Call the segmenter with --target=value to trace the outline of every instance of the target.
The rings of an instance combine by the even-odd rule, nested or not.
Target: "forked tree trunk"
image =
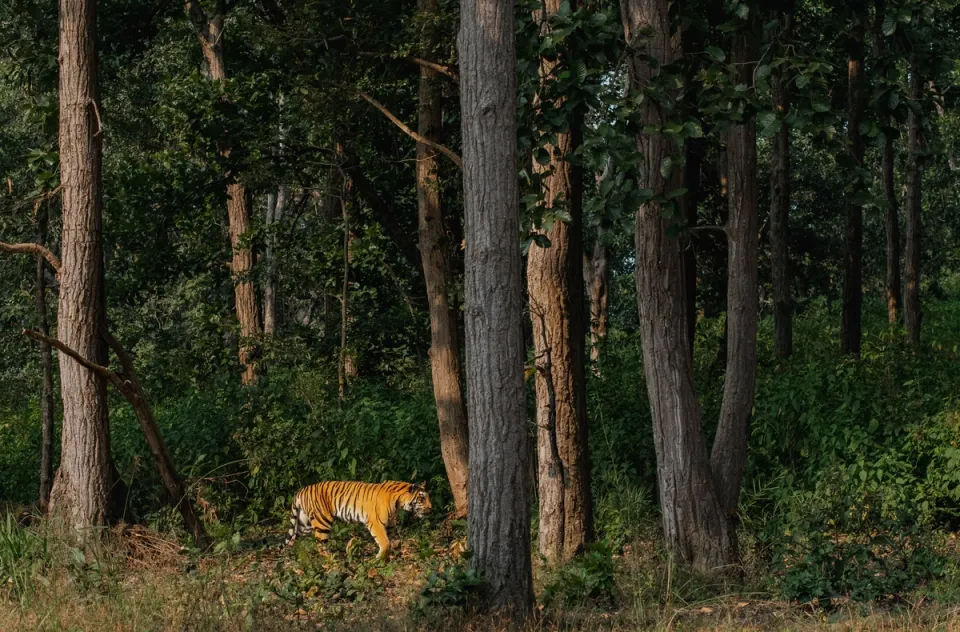
[[[54,416],[55,412],[53,374],[53,364],[52,347],[45,341],[41,346],[42,380],[41,405],[42,439],[39,500],[40,507],[44,508],[48,507],[53,481]],[[49,336],[49,322],[46,301],[46,280],[45,271],[46,261],[39,254],[36,258],[36,272],[35,301],[39,331],[45,336]],[[48,223],[48,214],[45,204],[41,203],[38,208],[37,216],[38,228],[38,243],[42,246],[46,246]]]
[[[59,134],[61,177],[63,192],[62,265],[58,312],[58,337],[91,363],[103,364],[106,358],[103,336],[105,324],[101,180],[101,131],[98,113],[96,39],[96,0],[60,0],[59,91]],[[105,524],[108,518],[108,496],[112,481],[105,381],[66,355],[59,354],[63,411],[61,460],[50,497],[50,511],[86,538],[91,529]]]
[[[236,173],[227,173],[227,181],[234,180],[227,185],[227,207],[232,254],[231,271],[234,279],[235,309],[240,331],[238,358],[243,369],[242,382],[246,385],[253,384],[257,378],[255,339],[261,332],[260,314],[252,275],[254,262],[253,251],[247,240],[250,231],[251,211],[251,199],[243,184],[235,180]],[[224,2],[218,0],[216,13],[208,17],[197,0],[186,0],[186,10],[193,24],[202,49],[205,65],[205,75],[212,81],[224,81],[226,77],[223,48]],[[229,156],[234,147],[225,146],[220,148],[222,155]]]
[[[484,606],[510,612],[520,620],[530,615],[533,603],[532,576],[530,553],[530,448],[526,423],[523,370],[525,352],[522,325],[522,293],[516,133],[516,60],[514,4],[512,0],[462,0],[458,48],[460,61],[466,255],[465,276],[468,418],[470,422],[468,544],[473,553],[471,564],[485,580]]]
[[[430,357],[433,388],[440,432],[441,452],[454,500],[455,515],[465,515],[467,510],[469,441],[456,313],[450,303],[448,294],[453,275],[441,204],[438,150],[425,144],[417,142],[417,182],[419,229],[419,245],[429,308],[431,339]],[[418,134],[435,143],[441,143],[442,109],[439,72],[421,65],[419,84],[419,115]],[[423,57],[432,61],[438,43],[435,29],[429,21],[424,28]],[[439,12],[438,0],[418,0],[418,7],[425,18],[433,19]]]
[[[920,296],[921,247],[922,158],[920,154],[923,148],[922,117],[918,110],[921,106],[923,94],[923,83],[916,58],[911,58],[909,70],[909,95],[912,105],[908,118],[907,141],[908,159],[906,176],[905,223],[906,235],[904,316],[909,342],[915,346],[919,346],[922,320]]]
[[[862,207],[848,199],[846,206],[845,251],[841,340],[842,352],[859,356],[861,347],[862,319],[862,260],[863,216]],[[865,107],[864,32],[865,8],[861,0],[853,3],[854,26],[849,37],[848,80],[848,135],[851,156],[855,169],[861,168],[864,160],[864,142],[859,128],[862,121]]]
[[[793,353],[793,304],[787,240],[791,197],[790,186],[790,128],[785,120],[791,110],[789,80],[781,65],[773,70],[772,83],[774,104],[781,126],[772,143],[771,174],[771,197],[769,233],[771,252],[771,267],[774,305],[774,349],[776,357],[787,358]],[[792,37],[792,15],[788,13],[783,17],[782,40],[787,43]]]
[[[528,253],[527,278],[536,367],[536,404],[539,510],[539,550],[549,565],[567,561],[580,552],[592,537],[592,515],[584,381],[585,337],[583,321],[582,172],[571,161],[581,141],[582,115],[576,112],[569,122],[569,133],[556,133],[556,143],[545,147],[552,159],[546,166],[534,161],[533,171],[541,173],[545,208],[549,211],[564,208],[572,218],[569,224],[556,219],[548,229],[538,231],[549,239],[551,245],[544,249],[533,242]],[[560,0],[546,0],[534,18],[542,21],[544,31],[549,32],[548,21],[560,8]],[[540,83],[552,81],[556,60],[540,59]],[[575,0],[569,8],[576,10]]]
[[[640,206],[636,216],[636,282],[645,375],[652,412],[664,535],[668,546],[682,561],[702,570],[711,570],[731,562],[736,555],[729,523],[716,491],[701,424],[701,415],[693,383],[682,279],[684,271],[682,245],[675,235],[676,220],[663,217],[661,203],[649,202]],[[657,61],[655,66],[636,56],[631,57],[629,67],[631,85],[638,88],[656,80],[660,67],[672,63],[677,52],[671,42],[668,0],[625,0],[620,3],[627,42],[647,42],[641,52]],[[682,170],[665,168],[664,161],[669,158],[676,160],[673,143],[662,134],[651,133],[638,135],[638,148],[643,158],[639,186],[664,193],[679,189],[682,183]],[[656,98],[648,98],[641,106],[642,123],[659,129],[668,122]]]
[[[758,306],[758,241],[757,237],[758,195],[755,117],[749,115],[745,121],[731,124],[727,138],[728,216],[726,231],[728,239],[727,328],[727,358],[722,405],[711,457],[711,465],[720,502],[731,523],[730,528],[731,548],[736,549],[735,518],[747,452],[748,427],[756,392],[756,357]],[[757,60],[751,34],[741,31],[735,35],[731,55],[736,84],[752,88],[753,67]]]
[[[609,320],[608,303],[608,291],[609,275],[607,247],[600,238],[596,238],[591,254],[584,256],[584,279],[589,295],[590,317],[590,363],[594,374],[599,376],[601,371],[599,363],[603,345],[606,338]]]

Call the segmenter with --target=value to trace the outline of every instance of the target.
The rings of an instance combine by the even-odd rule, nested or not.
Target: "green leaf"
[[[807,86],[810,82],[811,78],[809,75],[801,75],[797,77],[796,84],[797,88],[803,88]]]
[[[896,30],[897,26],[896,18],[891,13],[885,16],[882,24],[883,34],[888,37],[894,34]]]
[[[705,49],[706,53],[713,59],[718,62],[723,62],[726,58],[724,51],[719,48],[715,46],[710,46]]]
[[[756,78],[759,80],[765,78],[770,75],[771,71],[771,66],[766,64],[758,67],[756,73]]]
[[[667,156],[662,162],[660,168],[660,173],[664,179],[668,179],[672,172],[674,165],[673,157]]]

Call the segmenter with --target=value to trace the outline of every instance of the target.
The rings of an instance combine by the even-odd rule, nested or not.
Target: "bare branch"
[[[717,232],[722,233],[725,237],[728,235],[727,230],[724,226],[695,226],[689,228],[690,232],[694,234],[704,232]]]
[[[418,142],[434,148],[446,156],[460,168],[462,169],[463,166],[461,157],[451,150],[443,145],[432,141],[415,132],[401,121],[384,106],[368,94],[353,88],[353,92],[368,102],[385,116],[406,134]]]
[[[33,330],[25,329],[21,332],[25,336],[39,342],[49,344],[76,361],[81,365],[113,383],[123,390],[120,386],[123,382],[118,375],[108,368],[96,364],[88,360],[72,349],[68,347],[58,339],[51,338]]]
[[[38,244],[33,243],[11,244],[0,242],[0,252],[5,252],[13,254],[32,254],[41,256],[45,258],[53,269],[59,273],[61,267],[61,263],[58,257],[49,250]]]
[[[359,55],[367,57],[388,58],[404,61],[433,70],[447,77],[459,86],[459,75],[456,67],[437,63],[422,58],[411,56],[403,56],[395,57],[387,54],[360,51]]]

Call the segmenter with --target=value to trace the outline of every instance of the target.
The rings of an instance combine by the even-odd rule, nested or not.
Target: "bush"
[[[599,541],[588,546],[586,551],[555,571],[547,582],[542,594],[542,599],[546,605],[558,601],[567,606],[580,606],[589,600],[608,606],[613,606],[616,602],[616,585],[615,580],[616,566],[613,556],[613,547],[607,541]]]

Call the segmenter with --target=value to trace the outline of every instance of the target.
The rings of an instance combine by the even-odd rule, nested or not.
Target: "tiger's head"
[[[425,482],[417,484],[410,484],[408,491],[408,495],[402,508],[414,514],[417,518],[421,518],[432,510],[432,505],[428,494],[425,488]]]

